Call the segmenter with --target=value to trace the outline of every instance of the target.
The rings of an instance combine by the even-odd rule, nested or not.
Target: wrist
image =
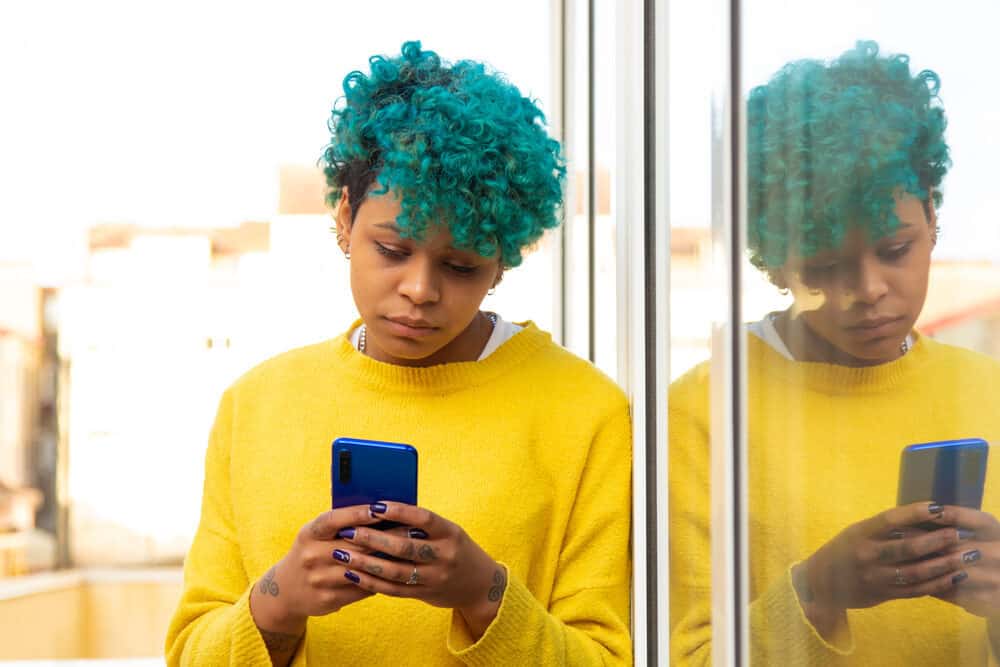
[[[490,568],[485,570],[491,574],[483,579],[488,582],[488,586],[483,587],[469,603],[460,607],[456,607],[456,611],[460,614],[474,636],[480,638],[496,617],[500,607],[506,587],[507,579],[507,573],[504,567],[491,560]]]
[[[817,580],[817,573],[811,562],[807,560],[794,566],[791,572],[793,588],[805,616],[821,636],[828,640],[836,636],[846,623],[846,609],[830,602],[828,597],[822,595],[823,587]]]
[[[249,597],[250,612],[255,624],[260,629],[283,634],[296,635],[303,633],[305,629],[307,619],[306,615],[297,614],[288,609],[286,604],[287,600],[283,600],[279,597],[262,593],[259,581],[254,586]]]

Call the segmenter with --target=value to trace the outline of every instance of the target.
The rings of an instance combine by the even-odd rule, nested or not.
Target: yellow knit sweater
[[[864,369],[786,360],[754,335],[749,335],[748,448],[751,660],[753,665],[981,665],[991,661],[984,620],[933,597],[889,602],[868,609],[848,610],[849,635],[843,645],[831,646],[818,635],[803,614],[790,582],[789,566],[805,558],[848,525],[895,505],[900,452],[909,443],[979,436],[992,443],[1000,443],[999,363],[983,356],[919,337],[910,352],[894,362]],[[711,665],[711,625],[709,515],[709,377],[706,363],[676,381],[669,394],[672,665]],[[1000,517],[1000,464],[995,460],[989,465],[983,509]]]
[[[419,450],[419,503],[463,527],[474,540],[509,570],[509,582],[497,616],[480,640],[474,642],[455,613],[413,600],[374,596],[327,616],[310,618],[294,665],[552,665],[631,664],[629,631],[630,429],[626,397],[606,376],[553,343],[549,335],[529,324],[483,361],[414,368],[382,364],[357,352],[343,334],[334,340],[285,353],[250,371],[224,393],[208,446],[201,521],[185,564],[185,589],[166,638],[167,661],[172,665],[270,665],[268,654],[248,610],[249,587],[288,551],[299,528],[330,506],[330,444],[340,436],[407,442]]]

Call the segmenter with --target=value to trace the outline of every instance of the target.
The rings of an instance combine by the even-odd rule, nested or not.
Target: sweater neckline
[[[532,354],[551,342],[551,335],[541,330],[531,321],[519,322],[521,329],[485,359],[473,361],[447,363],[424,367],[404,366],[378,361],[358,351],[350,341],[350,333],[362,323],[359,318],[344,332],[330,342],[337,365],[362,383],[380,391],[403,393],[447,393],[486,383],[516,367]]]
[[[748,335],[749,362],[756,365],[765,373],[783,381],[803,385],[812,390],[830,394],[859,393],[877,393],[893,389],[905,384],[920,373],[928,363],[931,348],[938,344],[913,330],[913,344],[907,353],[895,360],[873,366],[853,367],[821,362],[805,362],[786,359],[755,335]]]

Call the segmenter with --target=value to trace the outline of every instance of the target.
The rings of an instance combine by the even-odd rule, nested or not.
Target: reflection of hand
[[[937,594],[936,597],[960,606],[972,614],[985,617],[1000,617],[1000,522],[991,514],[963,507],[947,506],[944,513],[946,522],[959,528],[971,538],[960,547],[952,547],[949,555],[962,560],[961,571],[955,575],[960,579],[956,586]]]
[[[399,503],[385,502],[371,505],[372,514],[411,527],[408,531],[395,530],[384,532],[362,527],[340,533],[363,550],[358,550],[356,546],[344,550],[352,568],[347,576],[361,590],[398,597],[416,598],[434,606],[456,609],[474,635],[479,638],[494,618],[507,583],[507,572],[473,541],[461,527],[424,508]],[[375,556],[372,552],[380,552],[406,561],[396,562]],[[336,558],[343,559],[345,554],[336,554]]]
[[[367,505],[334,509],[323,513],[302,527],[288,553],[255,584],[250,595],[251,613],[272,656],[293,650],[304,630],[307,617],[323,615],[336,611],[371,594],[354,586],[344,578],[345,566],[329,557],[333,549],[349,546],[347,542],[337,539],[337,534],[343,527],[370,524],[382,520],[371,516]]]
[[[870,607],[891,599],[947,594],[962,582],[963,556],[967,558],[974,548],[959,548],[960,534],[954,527],[954,508],[924,502],[896,507],[849,526],[819,549],[793,572],[793,582],[806,615],[822,635],[830,637],[843,623],[846,609]],[[914,531],[906,528],[928,522],[940,525],[941,529],[930,531]]]

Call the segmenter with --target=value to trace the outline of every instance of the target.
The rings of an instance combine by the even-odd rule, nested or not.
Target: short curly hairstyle
[[[945,137],[946,120],[939,96],[939,75],[926,69],[912,76],[907,55],[880,56],[877,43],[863,40],[828,64],[814,59],[788,63],[765,84],[750,91],[747,109],[748,243],[752,263],[766,272],[785,265],[791,246],[803,257],[840,246],[851,226],[861,227],[873,241],[896,230],[895,199],[902,190],[938,207],[943,202],[939,186],[951,163]]]
[[[429,226],[446,222],[458,247],[469,248],[486,257],[497,255],[505,267],[520,265],[523,250],[560,222],[559,210],[566,170],[559,143],[548,135],[543,114],[534,101],[525,97],[500,74],[473,60],[444,63],[434,51],[422,50],[420,41],[404,42],[400,57],[371,56],[369,74],[353,70],[343,81],[344,96],[335,105],[328,124],[332,137],[321,158],[328,187],[327,204],[336,206],[346,185],[353,217],[368,194],[382,194],[391,191],[401,199],[401,213],[396,222],[404,236],[422,240]]]

